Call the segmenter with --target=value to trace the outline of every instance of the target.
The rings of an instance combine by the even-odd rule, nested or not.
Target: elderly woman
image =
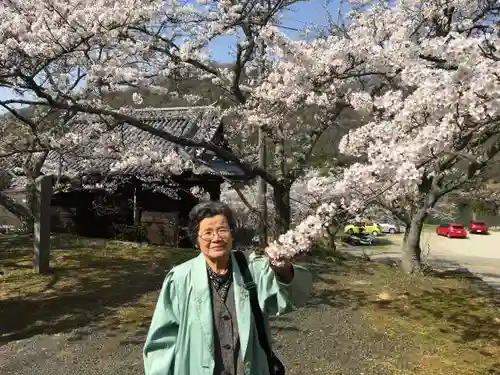
[[[279,267],[272,267],[267,258],[251,256],[248,261],[242,252],[232,251],[233,241],[232,235],[235,225],[232,213],[228,206],[220,202],[205,202],[197,205],[190,213],[189,236],[200,251],[199,256],[173,268],[166,276],[154,313],[144,349],[145,375],[267,375],[284,374],[284,370],[270,348],[268,315],[281,315],[306,302],[311,290],[312,281],[310,273],[302,267],[288,262]]]

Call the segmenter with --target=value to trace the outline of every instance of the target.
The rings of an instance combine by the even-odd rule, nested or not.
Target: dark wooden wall
[[[108,238],[119,238],[125,240],[147,241],[147,238],[140,238],[138,226],[134,221],[134,189],[129,186],[125,186],[111,195],[101,191],[88,192],[84,191],[77,191],[54,194],[52,201],[52,231],[72,233],[87,237]],[[186,239],[183,228],[187,223],[188,214],[192,207],[198,202],[196,198],[190,194],[188,190],[178,191],[179,199],[175,199],[161,193],[146,191],[138,191],[136,200],[141,212],[177,212],[180,226],[179,245],[188,247],[192,246]]]

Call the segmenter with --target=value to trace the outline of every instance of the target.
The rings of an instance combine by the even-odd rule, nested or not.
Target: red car
[[[469,224],[469,231],[472,233],[488,233],[489,228],[487,224],[485,222],[481,221],[471,221]]]
[[[447,236],[449,238],[466,238],[468,234],[463,224],[452,223],[448,223],[446,224],[442,224],[436,227],[436,234],[439,235]]]

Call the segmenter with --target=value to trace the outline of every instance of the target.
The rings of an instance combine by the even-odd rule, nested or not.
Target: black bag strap
[[[271,365],[273,356],[266,333],[263,315],[259,305],[256,285],[249,269],[247,260],[243,252],[235,250],[234,255],[243,278],[245,289],[247,289],[249,293],[251,307],[257,329],[259,342],[268,359],[268,363]]]

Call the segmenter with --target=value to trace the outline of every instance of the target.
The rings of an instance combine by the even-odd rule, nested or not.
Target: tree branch
[[[153,127],[135,117],[110,110],[96,108],[89,105],[74,103],[57,101],[48,94],[40,87],[36,83],[31,77],[23,76],[23,79],[31,85],[31,88],[37,96],[47,101],[44,105],[54,108],[111,117],[120,122],[129,124],[139,129],[178,145],[186,147],[201,148],[211,151],[226,161],[232,162],[239,166],[242,170],[251,176],[257,175],[261,177],[272,186],[280,186],[280,182],[275,176],[265,169],[255,166],[243,161],[232,152],[214,143],[200,140],[195,140],[181,136],[176,136],[168,132]]]
[[[20,219],[22,220],[31,217],[31,213],[26,207],[10,197],[3,191],[0,191],[0,205],[6,208],[10,212]]]

